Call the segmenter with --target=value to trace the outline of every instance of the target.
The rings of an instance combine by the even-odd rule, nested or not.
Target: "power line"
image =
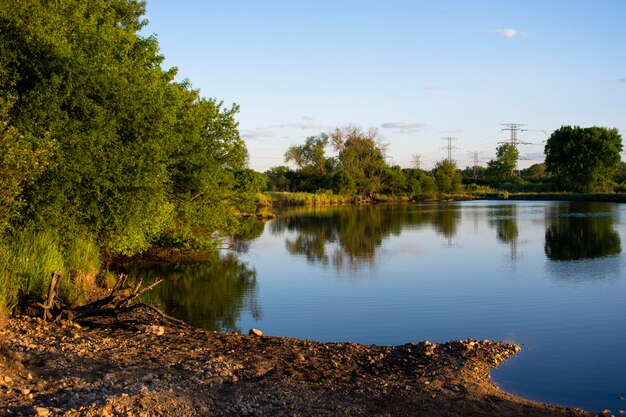
[[[413,167],[417,169],[421,169],[422,165],[422,156],[418,154],[413,154],[412,157],[412,163]]]
[[[475,152],[471,152],[471,153],[473,157],[473,178],[477,180],[478,174],[479,157],[481,152],[477,151],[473,151]]]
[[[500,124],[508,127],[503,128],[502,131],[506,130],[510,131],[510,138],[508,142],[512,145],[517,148],[518,145],[521,144],[527,145],[532,143],[523,142],[518,139],[518,132],[529,130],[527,129],[522,129],[522,126],[526,126],[525,124],[513,123],[502,123]],[[501,143],[508,143],[506,142],[498,142]]]
[[[454,141],[458,139],[455,137],[442,137],[441,139],[445,141],[447,141],[447,145],[441,149],[446,149],[448,155],[447,159],[449,162],[453,162],[452,155],[452,150],[454,149],[458,149],[458,147],[452,145],[453,140]]]

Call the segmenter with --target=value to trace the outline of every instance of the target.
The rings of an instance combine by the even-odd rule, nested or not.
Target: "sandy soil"
[[[27,317],[11,318],[0,334],[5,343],[0,358],[0,416],[28,415],[97,416],[125,415],[130,416],[340,416],[592,416],[582,410],[564,408],[527,401],[501,391],[489,378],[489,371],[520,350],[516,345],[484,341],[455,341],[437,345],[427,342],[390,347],[361,345],[352,343],[323,343],[287,338],[219,333],[163,322],[161,317],[149,310],[138,309],[124,316],[86,320],[79,323],[64,321],[49,323]]]

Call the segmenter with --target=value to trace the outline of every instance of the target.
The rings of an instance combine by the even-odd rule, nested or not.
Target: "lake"
[[[323,341],[349,341],[368,344],[395,345],[426,340],[437,342],[466,338],[504,340],[522,345],[522,352],[491,373],[494,380],[507,391],[536,400],[597,411],[626,409],[626,402],[617,398],[626,394],[626,260],[622,248],[626,233],[625,205],[606,203],[475,201],[467,202],[311,208],[294,208],[282,211],[276,220],[253,223],[233,250],[216,254],[210,262],[131,271],[131,277],[150,280],[160,276],[166,280],[142,301],[158,303],[171,314],[207,329],[246,331],[254,326],[268,335],[286,336]]]

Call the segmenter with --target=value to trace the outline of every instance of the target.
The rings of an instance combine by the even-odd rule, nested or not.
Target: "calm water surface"
[[[626,396],[626,263],[622,248],[626,234],[625,205],[600,203],[532,202],[476,202],[294,209],[283,212],[278,220],[252,225],[246,240],[237,244],[240,253],[226,252],[203,264],[135,271],[145,279],[162,275],[167,280],[149,296],[174,315],[206,328],[224,330],[260,328],[267,334],[327,341],[351,341],[369,344],[394,345],[427,340],[438,342],[465,338],[506,340],[522,345],[522,352],[491,373],[494,380],[504,389],[531,399],[594,410],[626,408],[626,401],[617,400],[617,396]]]

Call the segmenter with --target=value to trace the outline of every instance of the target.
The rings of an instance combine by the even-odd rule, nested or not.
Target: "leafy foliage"
[[[462,182],[461,172],[457,169],[455,162],[445,159],[438,162],[433,170],[433,174],[439,194],[450,193],[456,192],[461,189]]]
[[[33,181],[43,170],[47,164],[49,155],[54,143],[47,141],[45,137],[41,140],[37,140],[30,133],[23,134],[16,127],[11,125],[8,114],[11,104],[4,98],[0,98],[0,227],[5,227],[7,222],[20,208],[20,202],[18,198],[22,191],[24,186]]]
[[[519,157],[519,151],[512,143],[503,143],[496,150],[496,159],[488,162],[488,166],[486,174],[489,177],[499,182],[503,182],[511,179],[514,175],[514,170],[517,164]]]
[[[87,0],[33,1],[4,0],[0,13],[0,78],[3,88],[1,98],[14,97],[13,106],[3,106],[2,142],[16,154],[4,167],[37,166],[35,170],[22,170],[23,175],[7,187],[7,204],[16,199],[23,203],[20,211],[9,214],[12,224],[36,229],[57,230],[65,239],[88,235],[100,243],[106,252],[129,255],[144,250],[157,241],[177,239],[189,245],[210,245],[215,232],[231,233],[237,230],[239,214],[254,210],[253,199],[262,182],[246,171],[247,152],[238,132],[235,117],[239,107],[224,108],[218,101],[203,98],[186,82],[174,83],[175,70],[163,70],[156,39],[137,34],[146,23],[141,18],[145,11],[143,2],[132,0],[97,2]],[[18,147],[16,139],[21,134],[27,146]]]
[[[325,148],[327,147],[329,140],[329,136],[323,133],[318,136],[312,136],[308,137],[303,145],[296,145],[289,147],[285,154],[285,162],[293,161],[300,170],[313,174],[322,175],[326,172],[327,158],[325,154]]]
[[[333,146],[338,153],[338,159],[342,168],[354,182],[358,193],[367,196],[371,195],[382,190],[387,166],[385,159],[385,148],[378,133],[377,129],[371,129],[366,132],[354,125],[335,129],[330,135]]]
[[[546,162],[546,169],[560,181],[566,189],[587,192],[604,187],[611,183],[612,178],[618,167],[620,160],[620,153],[623,149],[621,136],[616,129],[612,129],[597,127],[583,128],[576,126],[563,126],[552,133],[545,146]]]

